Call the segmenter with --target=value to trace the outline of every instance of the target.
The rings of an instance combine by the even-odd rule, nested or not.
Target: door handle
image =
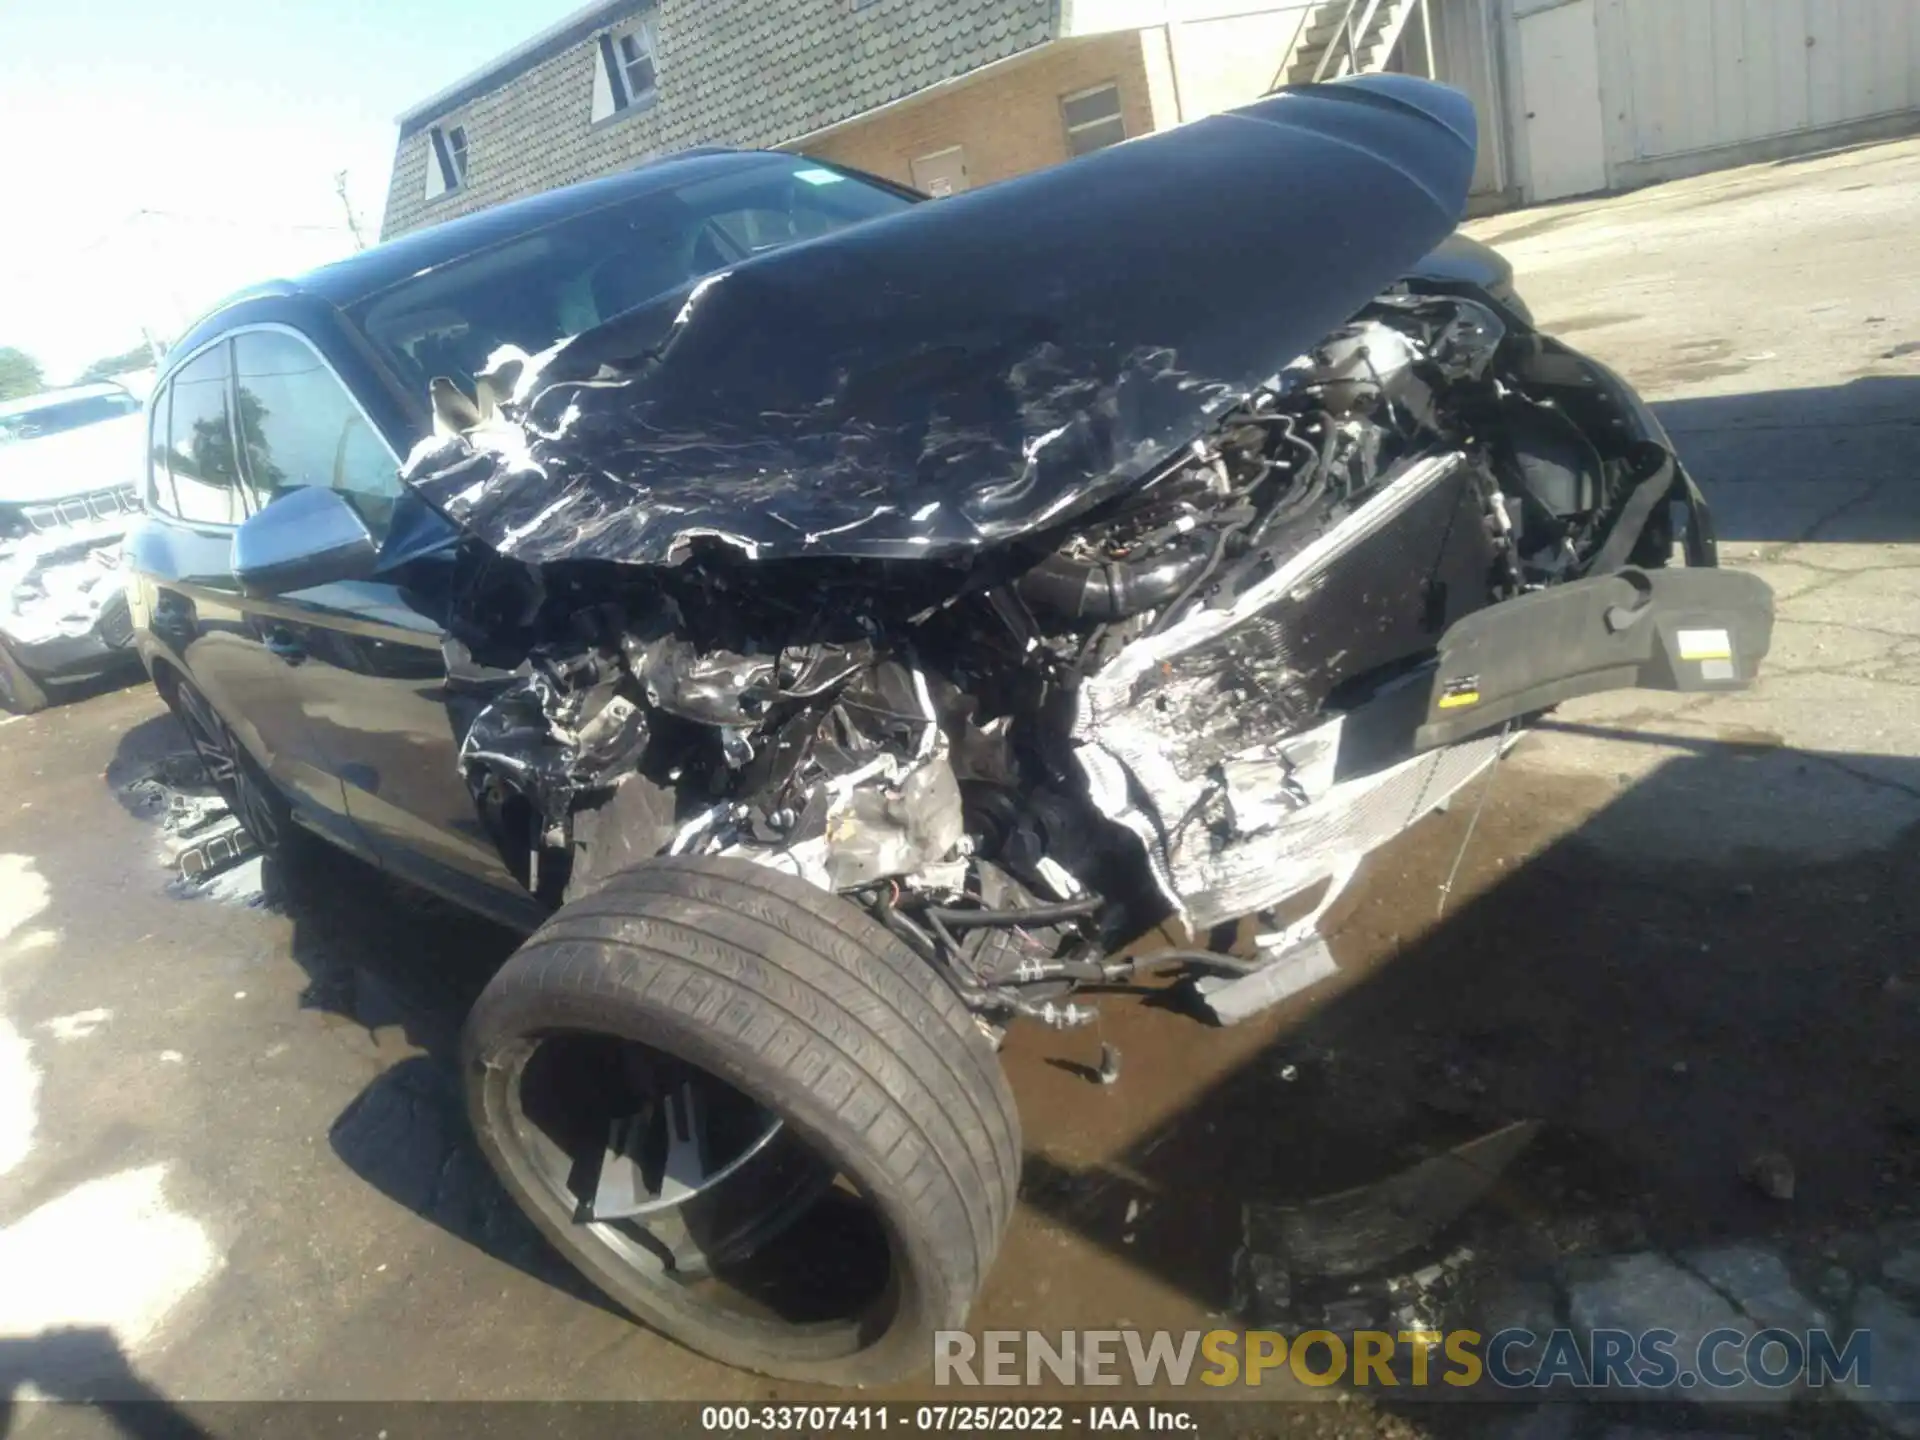
[[[307,650],[286,628],[276,626],[268,631],[265,642],[268,651],[281,660],[291,665],[301,664],[307,657]]]

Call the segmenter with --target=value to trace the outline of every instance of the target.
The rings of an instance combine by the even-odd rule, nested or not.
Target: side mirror
[[[245,596],[270,597],[325,584],[368,578],[374,571],[378,549],[360,516],[337,491],[309,486],[278,497],[236,529],[231,548],[230,566]]]

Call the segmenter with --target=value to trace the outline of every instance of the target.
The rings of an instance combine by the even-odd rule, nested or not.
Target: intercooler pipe
[[[1110,622],[1163,606],[1176,597],[1209,562],[1206,548],[1191,544],[1177,547],[1152,560],[1136,564],[1115,561],[1097,564],[1079,563],[1057,553],[1046,558],[1014,583],[1014,590],[1029,604],[1061,618]]]

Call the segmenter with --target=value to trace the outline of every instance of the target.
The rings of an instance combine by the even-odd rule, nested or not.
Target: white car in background
[[[142,402],[120,384],[103,383],[54,390],[0,404],[0,709],[29,714],[49,704],[46,684],[91,678],[135,659],[119,561],[121,536],[142,507],[137,480],[143,460],[145,427]]]

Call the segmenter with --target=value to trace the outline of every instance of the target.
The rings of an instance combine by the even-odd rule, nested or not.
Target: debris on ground
[[[1272,1218],[1284,1252],[1299,1272],[1343,1277],[1368,1272],[1419,1247],[1480,1200],[1539,1131],[1535,1121],[1518,1121],[1422,1161],[1379,1182],[1273,1211]]]
[[[161,864],[175,872],[174,890],[184,896],[205,896],[248,904],[259,903],[264,893],[263,867],[254,842],[228,804],[208,780],[198,758],[191,750],[167,755],[124,788],[127,801],[135,813],[159,823]]]
[[[1772,1199],[1791,1202],[1795,1193],[1795,1171],[1790,1161],[1778,1152],[1766,1151],[1751,1156],[1741,1167],[1741,1175],[1753,1188]]]

